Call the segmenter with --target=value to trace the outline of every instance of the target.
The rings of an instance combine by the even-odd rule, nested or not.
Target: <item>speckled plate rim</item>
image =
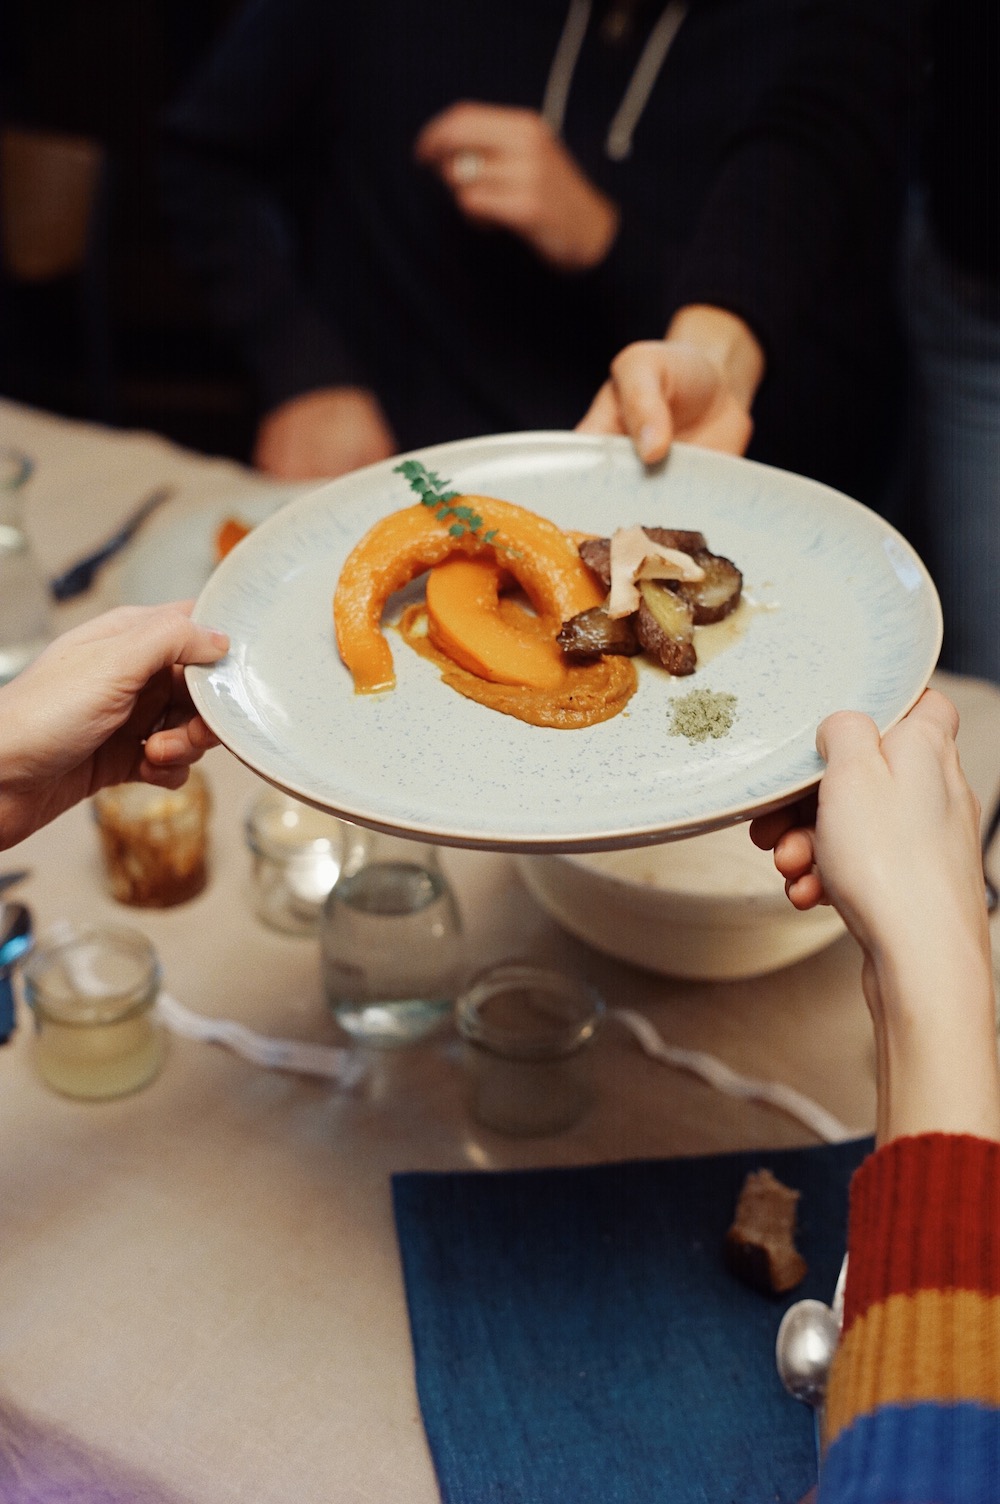
[[[472,704],[445,687],[431,666],[393,642],[400,683],[420,672],[419,704],[396,690],[385,696],[355,697],[333,644],[328,598],[345,554],[378,517],[408,504],[410,495],[393,469],[404,455],[340,478],[289,503],[258,526],[215,570],[196,603],[195,618],[230,633],[234,648],[218,665],[186,670],[195,705],[219,740],[260,777],[309,803],[357,823],[450,845],[528,853],[600,851],[675,839],[735,824],[790,803],[815,788],[823,769],[814,745],[815,727],[823,715],[840,708],[866,709],[883,731],[903,717],[924,690],[937,662],[943,631],[940,602],[927,569],[897,530],[861,504],[816,482],[754,462],[678,444],[663,465],[647,472],[626,439],[543,432],[488,436],[415,450],[412,455],[465,489],[507,496],[568,526],[598,528],[635,520],[705,528],[711,546],[738,559],[750,589],[782,588],[780,561],[801,531],[793,559],[808,566],[800,597],[819,609],[825,589],[836,597],[840,559],[826,554],[828,530],[854,570],[871,571],[883,610],[876,623],[885,640],[873,642],[870,620],[863,645],[871,655],[864,685],[886,677],[884,687],[838,696],[833,683],[790,742],[795,750],[795,771],[713,798],[711,757],[700,749],[709,787],[688,807],[671,806],[671,787],[664,788],[662,813],[625,804],[608,819],[608,799],[580,798],[554,822],[543,814],[549,793],[576,776],[603,731],[622,717],[585,732],[544,732]],[[414,706],[431,714],[430,735],[442,750],[455,730],[475,724],[473,749],[486,748],[461,770],[482,800],[456,817],[426,794],[405,807],[368,771],[367,760],[386,734],[405,763],[405,748],[420,734],[409,718]],[[328,583],[322,627],[317,631],[315,601],[299,672],[323,683],[331,726],[356,728],[374,700],[392,708],[362,729],[358,749],[326,763],[317,734],[298,719],[278,639],[297,609],[288,581],[306,576],[321,541]],[[720,534],[746,532],[746,519],[772,506],[788,531],[766,543],[779,562],[774,581],[755,580],[747,570],[746,546]],[[498,802],[491,774],[505,746],[531,746],[528,778]],[[812,693],[830,677],[833,646],[819,635],[804,685]],[[740,679],[743,644],[713,661],[725,665],[721,688]],[[272,646],[271,671],[262,677],[250,655]],[[615,500],[580,492],[595,477]],[[862,580],[847,603],[864,610]],[[671,695],[694,681],[669,681]],[[666,499],[671,513],[650,516]],[[273,702],[279,730],[267,719]],[[571,506],[560,488],[573,487]],[[556,753],[543,755],[541,737]]]

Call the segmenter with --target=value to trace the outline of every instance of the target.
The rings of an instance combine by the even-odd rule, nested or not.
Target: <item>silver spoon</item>
[[[17,902],[1,902],[0,907],[0,1044],[6,1042],[15,1030],[15,1014],[12,975],[13,965],[30,949],[33,939],[31,912],[25,905]]]
[[[777,1371],[786,1390],[792,1397],[810,1406],[814,1413],[818,1470],[821,1447],[821,1420],[830,1368],[840,1335],[840,1325],[832,1307],[812,1298],[795,1302],[786,1312],[778,1329],[775,1352]]]

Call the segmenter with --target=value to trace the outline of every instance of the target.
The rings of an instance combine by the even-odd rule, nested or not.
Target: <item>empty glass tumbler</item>
[[[427,1036],[450,1017],[463,966],[460,912],[435,848],[410,840],[365,830],[355,864],[339,878],[325,904],[320,928],[324,991],[338,1025],[360,1043],[383,1046],[406,1045]]]
[[[33,468],[31,460],[19,451],[0,446],[0,684],[6,683],[20,672],[45,646],[51,636],[51,603],[49,589],[40,565],[31,547],[25,527],[23,514],[25,489]]]
[[[591,1045],[605,1012],[603,1001],[591,987],[571,976],[529,962],[513,961],[490,967],[472,979],[459,995],[456,1012],[458,1032],[463,1041],[471,1114],[479,1123],[502,1133],[524,1137],[559,1133],[573,1126],[589,1107],[593,1093]]]

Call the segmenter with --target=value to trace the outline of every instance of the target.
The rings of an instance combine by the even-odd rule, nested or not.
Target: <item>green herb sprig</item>
[[[423,505],[434,511],[436,518],[441,521],[451,520],[447,529],[451,536],[458,538],[468,535],[477,536],[484,544],[492,544],[498,529],[491,529],[484,533],[479,532],[483,525],[483,518],[471,508],[461,504],[457,506],[450,504],[460,497],[460,493],[443,489],[450,484],[417,460],[405,460],[395,467],[394,473],[402,474]]]

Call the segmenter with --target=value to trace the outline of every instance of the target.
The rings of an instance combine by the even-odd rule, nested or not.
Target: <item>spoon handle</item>
[[[1000,826],[1000,797],[996,802],[982,838],[982,851],[984,870],[984,879],[987,911],[991,914],[995,911],[998,901],[997,888],[986,870],[989,852],[994,839]]]
[[[15,1030],[15,1019],[14,996],[11,978],[8,972],[0,971],[0,1045],[7,1042]]]

